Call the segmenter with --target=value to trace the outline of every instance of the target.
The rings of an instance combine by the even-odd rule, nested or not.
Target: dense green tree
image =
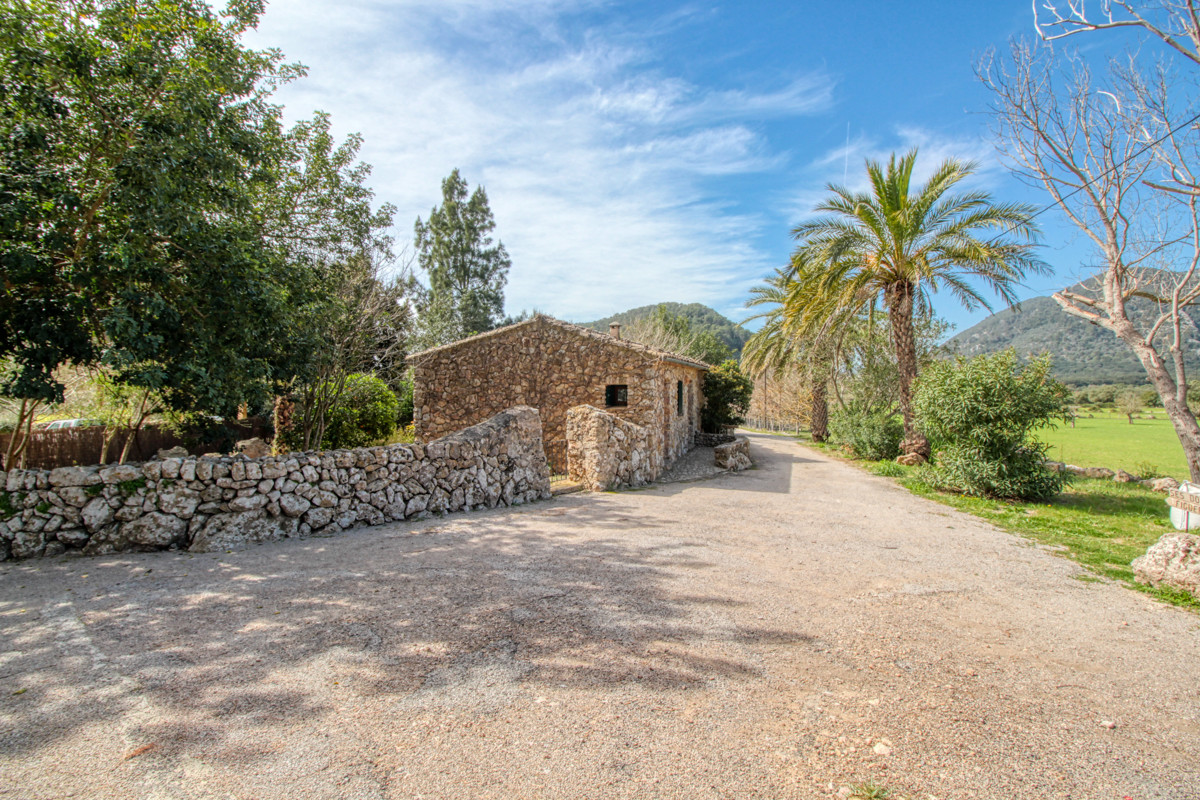
[[[743,374],[737,361],[730,359],[710,369],[705,375],[703,383],[703,390],[705,401],[701,415],[701,424],[704,431],[712,433],[720,432],[723,427],[738,425],[745,421],[744,415],[748,409],[753,390],[753,382]]]
[[[908,451],[928,453],[928,444],[915,427],[911,397],[919,365],[915,319],[930,312],[932,295],[945,288],[967,308],[991,307],[975,283],[981,283],[1011,304],[1015,285],[1028,273],[1045,271],[1045,266],[1033,256],[1033,209],[1027,205],[994,203],[988,193],[977,191],[954,194],[950,192],[973,172],[975,165],[951,159],[941,164],[923,186],[912,187],[912,175],[918,152],[913,150],[898,159],[893,155],[886,166],[868,160],[866,167],[871,189],[860,193],[841,186],[827,185],[830,196],[814,209],[821,215],[793,229],[798,245],[794,264],[801,264],[807,307],[800,315],[810,329],[848,310],[864,312],[882,305],[888,314],[899,373],[899,391]],[[979,237],[984,232],[995,232],[991,239]]]
[[[483,186],[468,194],[468,185],[456,168],[442,183],[442,204],[432,209],[427,223],[418,217],[414,227],[418,265],[426,272],[429,284],[427,293],[420,306],[423,343],[432,346],[493,329],[503,317],[504,289],[511,262],[503,244],[492,239],[495,222]]]
[[[240,45],[241,34],[256,23],[262,2],[238,0],[219,15],[201,0],[84,0],[66,3],[42,0],[0,0],[0,189],[0,358],[11,358],[16,367],[0,392],[57,401],[63,392],[52,371],[61,363],[104,363],[117,383],[161,392],[171,406],[227,410],[265,396],[288,329],[291,278],[287,263],[262,235],[255,203],[269,194],[282,153],[278,108],[267,102],[271,88],[299,72],[281,64],[278,52],[254,52]]]

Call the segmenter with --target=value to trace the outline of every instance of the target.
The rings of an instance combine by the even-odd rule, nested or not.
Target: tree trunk
[[[813,441],[820,443],[826,442],[828,438],[828,424],[829,412],[827,398],[827,386],[823,379],[814,383],[812,390],[811,410],[810,415],[811,419],[810,426]]]
[[[1162,358],[1154,347],[1147,342],[1127,319],[1112,320],[1111,328],[1134,352],[1143,366],[1151,383],[1158,392],[1164,404],[1164,409],[1172,423],[1187,460],[1191,481],[1200,483],[1200,425],[1186,401],[1186,390],[1180,392],[1181,386],[1171,374]]]
[[[901,446],[905,454],[917,453],[927,459],[931,450],[928,440],[916,429],[912,404],[912,392],[917,373],[917,356],[914,323],[914,285],[906,282],[893,285],[886,291],[885,298],[888,309],[899,374],[900,405],[903,418],[904,440]]]

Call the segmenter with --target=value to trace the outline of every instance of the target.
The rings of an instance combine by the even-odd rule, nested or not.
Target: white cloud
[[[722,178],[781,168],[784,160],[756,125],[763,120],[815,113],[830,105],[831,83],[820,75],[799,76],[761,92],[741,87],[710,89],[646,66],[653,43],[625,31],[575,30],[562,15],[588,4],[563,0],[418,2],[281,0],[270,6],[252,45],[281,47],[288,58],[309,64],[309,77],[281,91],[290,118],[307,117],[315,108],[330,111],[339,135],[359,130],[365,137],[362,158],[376,167],[372,181],[379,200],[396,204],[399,243],[410,238],[412,221],[440,201],[440,181],[456,166],[472,185],[485,184],[497,222],[497,232],[514,259],[507,292],[509,310],[533,307],[570,319],[589,319],[632,306],[668,299],[709,303],[732,313],[745,290],[771,269],[766,257],[750,243],[766,222],[724,204],[715,184]]]

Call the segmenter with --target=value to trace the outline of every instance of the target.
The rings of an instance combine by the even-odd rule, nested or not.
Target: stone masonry
[[[273,457],[169,458],[140,464],[0,472],[0,559],[59,555],[71,549],[91,554],[176,548],[204,552],[281,538],[328,535],[347,529],[439,513],[513,505],[550,497],[549,473],[542,444],[541,422],[535,408],[515,407],[500,412],[487,421],[425,445],[406,445],[292,454]]]
[[[649,435],[647,429],[594,407],[583,405],[568,410],[566,424],[568,448],[568,477],[593,491],[613,490],[620,487],[645,485],[657,479],[659,472],[646,454],[649,449]]]
[[[408,357],[414,371],[414,418],[418,440],[426,441],[477,423],[504,408],[518,404],[536,407],[541,414],[548,456],[556,472],[566,471],[566,425],[568,409],[581,405],[594,406],[647,430],[648,449],[645,455],[657,471],[690,449],[699,424],[702,401],[701,384],[707,365],[642,345],[540,315],[529,320]],[[606,386],[626,385],[628,406],[606,405]],[[682,384],[682,414],[678,409],[677,382]]]

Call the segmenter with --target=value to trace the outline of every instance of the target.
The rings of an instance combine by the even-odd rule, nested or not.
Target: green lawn
[[[1053,446],[1048,455],[1052,459],[1084,467],[1104,467],[1136,473],[1135,466],[1140,462],[1147,462],[1155,466],[1161,474],[1182,480],[1188,477],[1188,468],[1180,445],[1173,428],[1162,411],[1158,410],[1155,419],[1136,419],[1131,426],[1125,416],[1098,412],[1091,419],[1085,416],[1077,419],[1075,428],[1062,424],[1056,428],[1038,431],[1037,437]]]

